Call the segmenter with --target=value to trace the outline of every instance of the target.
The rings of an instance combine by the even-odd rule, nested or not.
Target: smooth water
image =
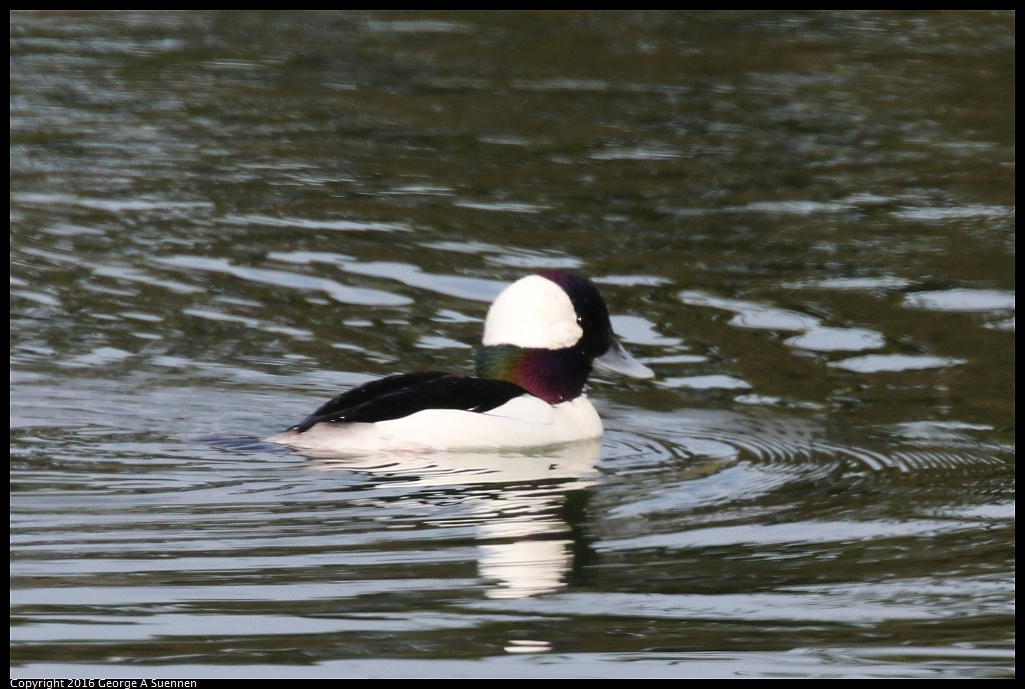
[[[1015,30],[1014,13],[190,12],[12,12],[10,49],[11,387],[11,676],[1014,676],[1015,578],[1014,462]],[[602,288],[623,341],[658,374],[653,382],[594,376],[589,391],[608,429],[602,442],[534,452],[327,459],[290,454],[260,443],[344,388],[403,369],[468,370],[487,306],[503,285],[537,269],[582,272]]]

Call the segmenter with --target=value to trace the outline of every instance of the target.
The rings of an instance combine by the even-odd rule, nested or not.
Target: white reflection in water
[[[539,213],[547,208],[546,206],[530,204],[509,202],[457,201],[454,205],[468,209],[489,211],[523,213]]]
[[[410,304],[410,299],[397,294],[368,288],[347,286],[329,279],[292,272],[235,265],[229,259],[180,255],[172,257],[152,259],[157,262],[180,269],[209,271],[226,274],[254,282],[304,291],[321,291],[340,303],[371,306],[400,306]]]
[[[396,481],[395,486],[414,487],[477,484],[498,484],[560,480],[578,482],[593,474],[602,446],[601,439],[590,439],[566,445],[521,452],[482,452],[406,451],[341,457],[337,454],[305,450],[298,453],[318,460],[311,468],[327,471],[342,470],[361,472],[383,476]]]
[[[740,390],[751,389],[751,385],[745,381],[726,375],[710,375],[674,378],[669,378],[663,381],[662,385],[672,388],[676,387],[702,390],[713,389]]]
[[[591,157],[597,160],[639,160],[641,161],[670,159],[684,157],[682,153],[673,150],[654,148],[644,148],[640,147],[629,149],[610,149],[593,153]]]
[[[940,311],[957,312],[981,312],[1015,310],[1015,292],[1002,290],[962,289],[945,290],[921,292],[910,294],[905,297],[904,305],[909,308]]]
[[[967,363],[963,360],[949,357],[940,357],[924,355],[881,354],[856,357],[835,362],[830,362],[830,366],[854,372],[861,373],[898,372],[904,371],[942,368]]]
[[[680,293],[680,298],[685,304],[717,308],[735,312],[737,316],[730,323],[740,327],[761,328],[784,330],[805,330],[816,323],[816,319],[780,309],[776,309],[741,300],[723,298],[697,291],[685,291]]]
[[[466,492],[462,504],[473,512],[479,555],[478,567],[481,578],[491,583],[485,594],[493,598],[521,598],[552,592],[565,585],[565,577],[573,563],[570,527],[558,514],[567,492],[592,485],[602,445],[600,438],[562,446],[521,453],[474,452],[405,452],[341,458],[306,452],[319,460],[315,467],[326,471],[337,470],[365,472],[398,481],[391,486],[410,488],[463,485],[486,488]],[[486,487],[490,485],[501,486],[497,491]]]
[[[411,228],[403,224],[345,220],[313,220],[305,218],[283,218],[259,215],[249,215],[241,216],[229,215],[224,218],[223,222],[246,226],[259,225],[307,230],[367,231],[410,231]]]
[[[119,362],[134,356],[131,352],[111,347],[99,347],[94,349],[87,354],[80,355],[66,361],[60,362],[57,365],[69,367],[100,367],[105,366]]]
[[[503,649],[506,653],[518,653],[522,654],[531,653],[542,653],[551,650],[551,643],[546,641],[534,640],[519,640],[511,639],[508,646]]]
[[[985,424],[969,423],[953,421],[919,421],[898,424],[894,426],[905,438],[935,442],[963,444],[962,443],[971,438],[964,433],[968,431],[984,431],[994,429],[991,425]]]
[[[613,315],[611,319],[615,334],[623,340],[635,344],[665,347],[678,346],[680,342],[679,338],[665,336],[656,331],[654,325],[643,317],[632,315]]]
[[[488,256],[487,259],[491,264],[535,270],[558,270],[569,271],[580,270],[582,261],[572,257],[556,255],[549,256],[538,252],[519,250],[505,250],[502,254]]]
[[[373,261],[361,262],[344,255],[328,252],[294,251],[290,252],[271,252],[267,257],[283,262],[303,265],[313,263],[324,263],[339,266],[345,272],[357,275],[376,277],[399,282],[413,289],[423,290],[474,301],[491,302],[507,286],[506,282],[456,275],[442,275],[425,272],[417,266],[405,263],[386,261]],[[409,303],[405,298],[399,297],[405,303]]]
[[[500,544],[482,544],[480,548],[481,558],[479,564],[480,576],[486,580],[498,580],[498,586],[488,589],[487,594],[489,598],[523,598],[553,592],[565,585],[563,580],[572,565],[571,540],[523,540]]]
[[[895,213],[895,217],[911,220],[931,221],[956,220],[974,218],[1002,218],[1013,217],[1015,213],[1013,206],[986,205],[980,204],[965,204],[954,207],[938,208],[939,207],[911,208]]]
[[[891,583],[798,586],[782,591],[729,594],[676,594],[599,592],[589,593],[566,593],[548,597],[542,600],[481,603],[480,608],[502,609],[507,606],[523,613],[531,612],[549,615],[571,615],[585,618],[596,615],[686,620],[709,619],[728,619],[734,621],[774,620],[779,621],[852,624],[884,623],[902,620],[938,620],[1001,610],[999,600],[1006,599],[1009,592],[1006,584],[983,576],[969,577],[962,584],[943,580],[910,578]],[[982,591],[988,594],[993,602],[980,605],[974,603]]]
[[[1010,318],[991,323],[986,324],[985,328],[996,330],[1001,330],[1011,332],[1015,332],[1015,317]]]
[[[823,289],[834,290],[867,291],[903,289],[911,285],[911,280],[890,276],[881,277],[849,278],[828,278],[817,280],[811,280],[799,282],[785,283],[781,286],[793,289]]]
[[[802,335],[786,339],[785,344],[805,350],[826,352],[833,351],[857,351],[882,348],[885,344],[885,339],[881,333],[861,328],[849,328],[819,327],[810,330]]]
[[[809,351],[859,351],[881,348],[886,343],[883,334],[863,328],[843,328],[824,326],[818,318],[806,314],[749,301],[724,298],[697,291],[685,291],[680,294],[680,299],[688,305],[705,306],[731,311],[735,314],[729,325],[749,329],[784,331],[796,331],[804,334],[785,340],[786,345]]]

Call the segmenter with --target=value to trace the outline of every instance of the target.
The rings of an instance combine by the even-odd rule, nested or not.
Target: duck
[[[628,353],[613,332],[608,307],[592,281],[568,272],[546,271],[521,278],[504,289],[490,306],[485,320],[483,337],[475,357],[475,376],[435,371],[396,374],[366,383],[335,396],[297,424],[266,440],[295,449],[346,455],[408,451],[496,451],[544,447],[600,438],[604,432],[602,421],[584,392],[586,381],[594,368],[642,379],[654,378],[654,372]]]

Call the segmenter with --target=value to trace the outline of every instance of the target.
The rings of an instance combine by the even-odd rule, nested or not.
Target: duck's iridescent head
[[[544,272],[523,278],[505,289],[490,307],[486,321],[482,345],[477,354],[477,376],[511,381],[553,404],[572,399],[579,395],[593,366],[639,378],[652,378],[652,371],[629,355],[614,336],[607,306],[595,286],[584,277],[562,272]]]

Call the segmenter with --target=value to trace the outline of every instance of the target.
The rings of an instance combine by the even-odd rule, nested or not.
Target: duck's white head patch
[[[572,346],[578,342],[584,333],[577,321],[577,315],[569,297],[559,285],[541,276],[533,275],[522,278],[505,289],[490,307],[485,324],[483,342],[484,346],[511,345],[527,348],[559,349]]]

